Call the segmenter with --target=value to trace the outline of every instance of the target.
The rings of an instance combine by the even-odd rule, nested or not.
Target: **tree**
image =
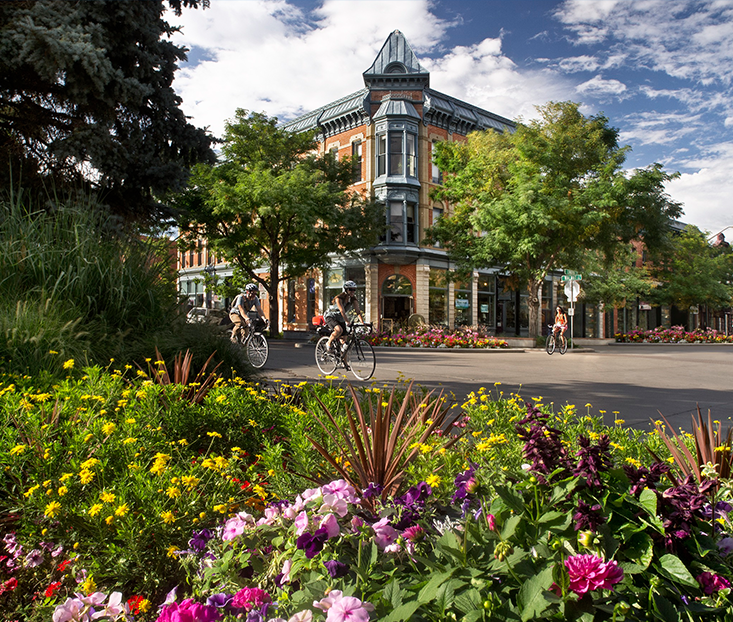
[[[627,176],[621,169],[628,147],[618,146],[617,133],[603,116],[584,117],[573,102],[552,102],[537,108],[541,118],[528,124],[519,124],[515,133],[498,133],[492,130],[470,134],[466,142],[442,142],[437,145],[435,161],[445,174],[443,188],[437,192],[438,197],[454,204],[454,213],[441,219],[429,232],[428,239],[441,242],[457,263],[474,267],[503,265],[528,287],[529,299],[529,335],[539,335],[539,288],[548,272],[559,267],[581,269],[586,251],[593,250],[610,259],[630,240],[641,236],[650,248],[662,245],[667,234],[669,219],[677,217],[682,211],[664,192],[664,183],[674,177],[655,164]]]
[[[9,161],[13,176],[22,176],[23,186],[40,185],[52,180],[56,190],[84,185],[97,189],[102,199],[118,213],[135,220],[152,220],[168,211],[154,197],[171,190],[179,191],[185,187],[190,166],[198,162],[213,162],[212,137],[204,130],[192,126],[179,108],[181,101],[171,86],[178,62],[186,59],[185,50],[167,40],[177,29],[164,20],[164,0],[69,1],[61,0],[21,0],[0,3],[0,182],[8,172]],[[168,0],[168,4],[179,16],[183,6],[208,6],[208,0]]]
[[[278,282],[301,276],[313,268],[327,266],[331,255],[365,248],[375,244],[384,227],[383,208],[348,191],[353,175],[352,161],[346,158],[339,163],[332,154],[316,155],[317,142],[312,134],[289,132],[277,126],[277,119],[238,109],[234,120],[225,125],[221,162],[215,166],[199,166],[195,171],[192,188],[179,199],[185,207],[181,228],[184,239],[206,238],[213,250],[227,259],[245,277],[262,285],[269,294],[271,326],[277,326],[279,317]]]
[[[704,234],[696,227],[688,225],[682,232],[674,237],[671,252],[657,260],[654,270],[654,276],[663,283],[659,289],[659,302],[673,304],[682,310],[694,305],[703,305],[712,310],[718,310],[730,306],[733,299],[733,254],[729,248],[717,248],[709,245]]]

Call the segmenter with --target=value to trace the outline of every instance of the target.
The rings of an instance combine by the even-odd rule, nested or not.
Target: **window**
[[[400,176],[404,174],[403,147],[403,132],[389,132],[389,176]]]
[[[329,148],[329,152],[334,158],[334,160],[338,161],[338,147],[336,146],[332,146],[334,147]]]
[[[471,305],[472,293],[471,280],[464,281],[456,280],[454,287],[455,326],[468,326],[472,324],[472,312]]]
[[[288,308],[287,312],[288,322],[292,323],[296,321],[296,280],[288,280]]]
[[[325,274],[324,283],[324,310],[328,308],[332,303],[334,297],[344,291],[343,288],[343,283],[348,280],[356,281],[357,287],[356,295],[362,312],[365,312],[365,304],[366,282],[365,272],[362,266],[355,267],[337,268],[329,271]]]
[[[443,183],[443,177],[442,173],[435,162],[431,160],[431,179],[432,183],[441,184]],[[431,144],[431,155],[433,155],[435,151],[435,146],[438,141],[433,141]]]
[[[495,276],[492,274],[479,274],[477,286],[477,299],[478,309],[477,320],[480,325],[493,328],[495,325],[495,316],[494,312],[495,302]]]
[[[362,181],[362,143],[360,139],[356,141],[352,142],[353,175],[352,180],[353,182],[357,182]]]
[[[446,269],[441,269],[431,268],[429,276],[429,315],[428,322],[432,325],[448,326],[448,286],[446,274]]]
[[[383,242],[392,243],[406,243],[414,244],[418,242],[417,206],[415,203],[400,201],[390,201],[387,211],[387,222],[388,230],[386,236],[381,237]]]
[[[181,268],[185,268],[186,266],[186,257],[185,252],[181,252]]]
[[[377,175],[403,176],[418,177],[417,147],[417,134],[405,131],[390,131],[378,135],[376,141]]]

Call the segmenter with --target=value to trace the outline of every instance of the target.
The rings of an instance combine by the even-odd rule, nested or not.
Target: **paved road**
[[[377,366],[373,381],[362,383],[348,373],[346,380],[356,385],[378,383],[392,384],[401,378],[413,379],[421,386],[446,390],[462,401],[468,393],[481,387],[503,392],[505,396],[516,392],[523,398],[542,397],[544,403],[574,404],[581,409],[590,402],[592,415],[605,411],[606,424],[617,418],[625,420],[626,425],[649,430],[653,419],[659,419],[662,413],[675,428],[690,429],[691,414],[700,406],[705,416],[710,408],[713,418],[727,423],[733,416],[733,346],[721,345],[628,344],[600,346],[549,356],[542,350],[433,350],[376,348]],[[270,357],[264,371],[263,381],[317,381],[321,376],[315,363],[313,345],[271,341]]]

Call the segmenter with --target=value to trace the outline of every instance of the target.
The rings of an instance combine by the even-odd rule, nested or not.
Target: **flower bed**
[[[393,333],[382,332],[369,337],[370,343],[375,346],[433,348],[509,348],[508,343],[504,340],[475,331],[469,329],[452,331],[439,327],[430,328],[424,327],[408,333],[397,332]]]
[[[733,335],[726,335],[714,329],[697,329],[688,333],[682,326],[674,326],[670,328],[659,328],[643,331],[639,329],[626,333],[617,333],[614,335],[616,342],[631,343],[733,343]]]
[[[0,620],[127,620],[139,622],[241,620],[258,621],[592,619],[730,619],[730,551],[729,487],[670,476],[669,452],[656,434],[625,429],[620,418],[612,427],[568,404],[556,412],[536,399],[530,407],[518,396],[478,389],[463,403],[427,402],[406,390],[386,395],[373,386],[347,394],[340,386],[283,387],[275,395],[243,382],[215,383],[200,404],[189,400],[185,386],[160,386],[143,373],[92,370],[42,391],[27,378],[0,383],[0,463],[1,467]],[[359,460],[339,452],[338,437],[354,443],[345,408],[386,413],[393,422],[404,403],[426,435],[393,433],[394,451],[411,455],[394,495],[376,485],[354,486]],[[430,427],[438,408],[455,414],[450,429]],[[331,461],[313,450],[312,440],[318,442]],[[367,426],[361,431],[376,440],[378,433]],[[665,462],[656,463],[646,446]]]

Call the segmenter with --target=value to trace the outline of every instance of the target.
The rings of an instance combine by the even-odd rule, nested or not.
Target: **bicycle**
[[[349,325],[343,347],[339,340],[335,340],[332,350],[328,348],[328,342],[329,336],[322,327],[318,332],[322,335],[316,345],[315,356],[318,367],[322,373],[330,376],[339,366],[343,366],[346,371],[351,371],[358,380],[369,380],[375,371],[376,363],[375,354],[372,346],[363,338],[372,332],[373,323],[358,324],[354,323]]]
[[[556,331],[554,325],[548,325],[550,332],[547,337],[546,344],[546,350],[549,355],[552,355],[556,348],[557,348],[562,355],[567,351],[567,339],[562,332],[558,331],[560,336],[556,336]]]
[[[266,364],[269,353],[269,348],[268,343],[263,331],[267,329],[268,323],[258,318],[252,320],[251,326],[246,332],[246,336],[242,338],[242,331],[240,331],[237,341],[245,350],[249,361],[252,366],[257,369],[261,368]]]

